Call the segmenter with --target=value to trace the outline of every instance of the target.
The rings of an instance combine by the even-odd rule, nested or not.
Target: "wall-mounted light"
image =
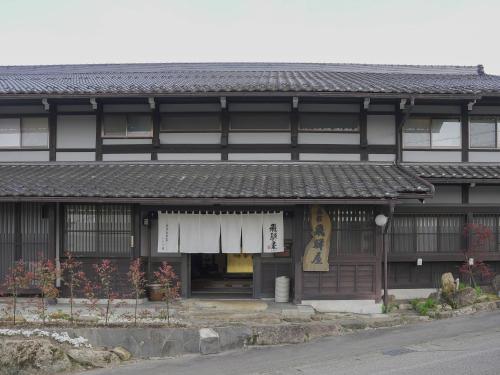
[[[299,98],[297,97],[293,97],[292,100],[292,106],[295,110],[296,109],[298,108]]]
[[[422,266],[423,264],[423,259],[421,258],[417,258],[417,266]]]
[[[467,105],[468,111],[472,111],[473,108],[477,101],[478,100],[472,100],[474,101],[470,101]]]
[[[407,100],[408,99],[405,98],[401,99],[400,104],[400,110],[404,110],[407,102]]]
[[[388,220],[388,217],[383,214],[380,214],[375,217],[375,224],[380,227],[382,227],[386,225]]]
[[[474,258],[469,258],[468,261],[469,266],[473,266],[474,264]]]

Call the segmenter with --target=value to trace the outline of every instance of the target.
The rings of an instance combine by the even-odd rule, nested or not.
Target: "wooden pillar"
[[[361,103],[360,108],[360,138],[361,156],[360,154],[361,161],[367,161],[368,159],[368,153],[367,149],[368,145],[367,134],[367,111],[364,107],[364,103]]]
[[[222,149],[221,154],[221,160],[228,160],[228,154],[227,147],[229,143],[229,133],[230,119],[228,110],[227,106],[227,102],[225,108],[221,108],[221,145]]]
[[[298,144],[299,124],[299,118],[298,105],[294,108],[292,105],[292,109],[290,115],[291,137],[291,142],[292,152],[291,156],[292,160],[299,160],[299,153],[297,148]]]
[[[293,238],[292,248],[293,264],[293,272],[294,288],[293,303],[298,304],[302,303],[303,293],[303,276],[302,263],[304,252],[304,243],[303,239],[304,227],[304,212],[307,208],[307,206],[295,206],[294,210]]]
[[[56,161],[57,135],[57,104],[51,103],[49,110],[48,127],[49,125],[49,161]]]
[[[96,153],[96,161],[102,161],[102,133],[103,111],[103,107],[102,103],[99,101],[97,102],[96,119],[96,149],[95,147]]]
[[[462,149],[462,162],[469,162],[469,113],[467,104],[463,104],[461,108],[461,127]]]
[[[191,258],[190,254],[182,254],[181,273],[181,297],[185,298],[189,298],[191,294]]]
[[[151,156],[152,156],[152,160],[158,160],[158,152],[157,152],[160,147],[161,143],[160,142],[160,130],[161,120],[160,107],[159,103],[156,103],[155,107],[152,113],[153,129],[153,141],[152,139],[154,150]]]
[[[256,298],[261,298],[262,296],[262,259],[260,255],[258,254],[254,254],[253,259],[253,297]]]
[[[395,118],[396,120],[395,128],[396,134],[396,162],[399,163],[403,161],[402,158],[402,129],[403,115],[402,111],[399,106],[399,102],[396,106]]]

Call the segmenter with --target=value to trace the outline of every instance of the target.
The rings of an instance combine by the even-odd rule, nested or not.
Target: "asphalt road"
[[[116,368],[88,372],[85,374],[142,375],[164,374],[173,375],[188,375],[293,374],[350,374],[369,375],[387,374],[418,375],[449,374],[457,375],[468,374],[481,375],[485,374],[500,375],[500,312],[488,312],[474,315],[395,328],[365,331],[349,335],[318,340],[311,343],[273,347],[261,347],[210,356],[193,356],[169,359],[142,361]]]

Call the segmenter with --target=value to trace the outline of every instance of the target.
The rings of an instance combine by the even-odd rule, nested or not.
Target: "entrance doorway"
[[[226,298],[248,298],[253,296],[253,258],[251,254],[191,254],[191,294],[194,296],[208,296]]]

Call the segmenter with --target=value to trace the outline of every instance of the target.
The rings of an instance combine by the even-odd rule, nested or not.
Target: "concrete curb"
[[[351,318],[328,320],[316,320],[305,322],[255,325],[251,326],[234,326],[203,328],[150,328],[146,327],[130,328],[97,327],[93,328],[61,328],[56,331],[66,331],[71,336],[82,336],[88,339],[90,344],[96,347],[114,348],[120,346],[126,349],[136,358],[170,357],[185,354],[214,354],[230,350],[241,349],[251,345],[271,345],[303,343],[320,337],[337,336],[358,330],[384,328],[399,326],[429,320],[428,316],[382,315],[377,317],[363,318]],[[437,312],[434,319],[444,319],[464,315],[469,315],[479,311],[491,311],[500,309],[500,301],[480,303],[457,310]]]

